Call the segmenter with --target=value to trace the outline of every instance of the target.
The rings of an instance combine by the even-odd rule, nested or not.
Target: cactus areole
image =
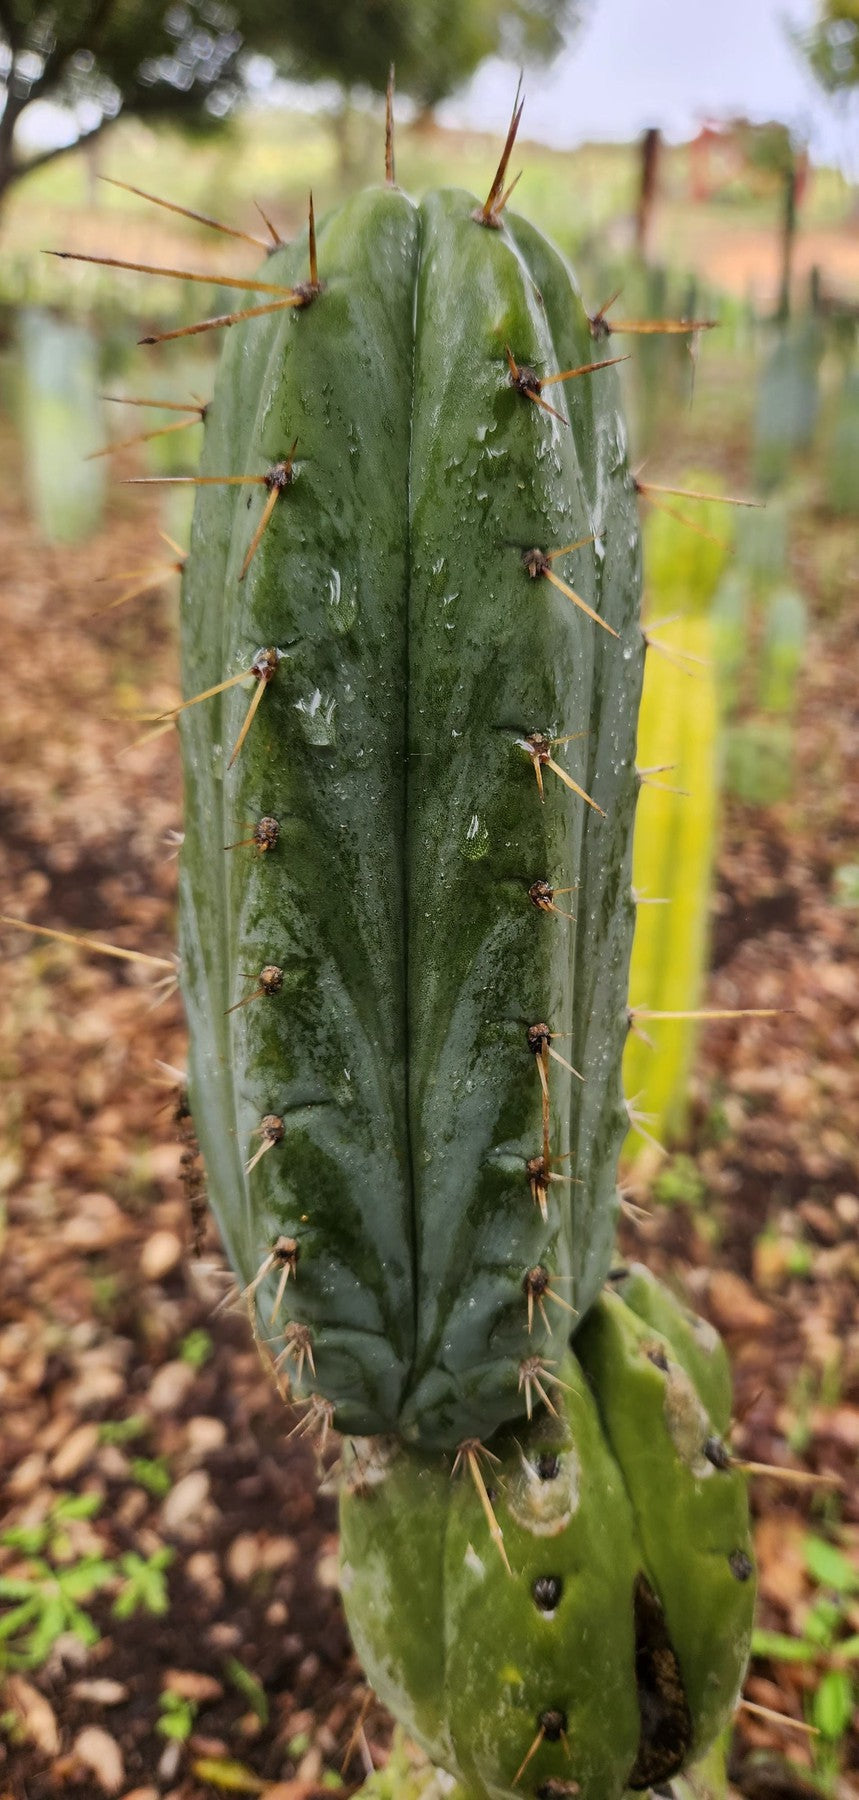
[[[300,291],[303,300],[230,331],[206,425],[203,476],[255,476],[258,483],[200,486],[181,606],[185,697],[248,674],[182,715],[187,814],[181,885],[182,968],[191,1039],[190,1092],[215,1210],[239,1278],[254,1287],[261,1336],[300,1323],[311,1349],[296,1391],[317,1396],[341,1432],[394,1433],[425,1448],[449,1448],[522,1416],[519,1365],[530,1352],[563,1348],[573,1314],[585,1315],[609,1268],[616,1209],[615,1164],[627,1125],[620,1084],[631,932],[630,849],[636,788],[634,752],[643,655],[637,511],[613,369],[605,366],[549,386],[549,377],[595,361],[589,322],[565,263],[527,222],[506,214],[489,226],[469,194],[437,191],[418,205],[390,186],[350,199],[320,229],[317,283],[304,285],[305,242],[274,252],[265,279]],[[525,1276],[545,1266],[566,1303],[530,1319]],[[277,1243],[296,1244],[294,1277],[283,1283]],[[568,893],[556,909],[531,897],[537,883]],[[262,818],[280,827],[271,850],[255,834]],[[233,751],[253,699],[260,702],[237,756]],[[275,993],[259,980],[272,967],[282,975]]]

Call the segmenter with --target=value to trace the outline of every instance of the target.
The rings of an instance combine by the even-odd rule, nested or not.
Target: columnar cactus
[[[183,983],[191,1031],[191,1097],[216,1210],[234,1263],[269,1322],[306,1348],[297,1393],[314,1394],[344,1432],[394,1432],[425,1447],[449,1448],[521,1416],[520,1363],[538,1345],[559,1352],[573,1309],[584,1316],[606,1278],[615,1226],[615,1164],[627,1123],[620,1083],[631,931],[630,840],[637,781],[633,759],[642,665],[636,504],[612,369],[594,351],[588,318],[563,262],[527,223],[456,190],[432,194],[419,206],[391,186],[350,199],[320,230],[317,277],[303,286],[304,245],[273,254],[265,274],[302,302],[251,321],[229,338],[211,407],[182,604],[184,683],[188,700],[246,672],[261,705],[236,757],[248,697],[235,685],[184,711],[182,733],[189,806],[181,885]],[[565,1301],[529,1334],[528,1271],[547,1268]],[[260,506],[240,477],[257,480],[271,520],[257,543]]]
[[[258,1335],[311,1426],[344,1433],[344,1590],[358,1648],[381,1695],[476,1800],[527,1787],[543,1800],[607,1800],[669,1778],[706,1747],[731,1713],[747,1654],[751,1591],[744,1487],[721,1441],[731,1407],[722,1350],[640,1270],[609,1282],[616,1207],[615,1164],[629,1122],[621,1084],[632,926],[631,837],[638,784],[635,749],[643,660],[637,508],[603,313],[590,320],[562,258],[505,205],[504,179],[518,114],[487,201],[444,190],[415,205],[390,182],[346,202],[304,246],[277,246],[237,309],[211,401],[182,604],[183,704],[179,710],[188,804],[180,886],[182,981],[190,1029],[189,1091],[214,1207]]]

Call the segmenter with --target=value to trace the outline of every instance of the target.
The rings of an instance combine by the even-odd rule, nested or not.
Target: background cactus
[[[53,545],[79,541],[95,530],[101,517],[106,487],[104,463],[87,457],[101,448],[102,431],[96,395],[98,351],[94,336],[87,327],[33,308],[22,313],[19,323],[20,366],[18,379],[17,412],[24,440],[29,481],[29,503],[42,541]]]
[[[661,1012],[692,1012],[700,1006],[707,961],[721,774],[719,698],[710,604],[727,556],[724,510],[712,501],[697,507],[692,529],[683,517],[658,509],[647,521],[648,616],[656,622],[671,617],[671,629],[665,632],[666,654],[648,657],[639,722],[638,766],[657,770],[640,795],[634,843],[633,882],[639,900],[630,972],[630,1000],[634,1006]],[[688,1106],[688,1081],[697,1033],[694,1019],[641,1023],[628,1039],[624,1059],[624,1087],[646,1119],[649,1139],[631,1131],[624,1150],[626,1159],[642,1161],[653,1155],[653,1138],[660,1144],[682,1132]],[[691,474],[687,485],[699,487],[698,476]]]

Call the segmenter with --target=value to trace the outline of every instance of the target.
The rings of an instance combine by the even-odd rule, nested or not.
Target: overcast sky
[[[757,120],[778,118],[796,126],[827,159],[857,164],[857,111],[852,111],[852,148],[848,124],[821,94],[789,41],[788,22],[802,28],[815,19],[816,0],[673,0],[585,0],[585,22],[569,48],[549,70],[526,76],[527,101],[522,133],[567,148],[585,139],[627,138],[654,124],[678,139],[693,134],[703,117],[742,114]],[[499,130],[509,115],[513,85],[510,69],[496,62],[485,64],[465,96],[441,109],[442,119]]]

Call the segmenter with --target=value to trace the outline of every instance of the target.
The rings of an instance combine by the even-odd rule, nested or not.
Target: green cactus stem
[[[343,1595],[353,1637],[374,1688],[435,1762],[457,1776],[470,1796],[507,1800],[520,1793],[548,1800],[575,1793],[583,1800],[619,1800],[624,1791],[663,1784],[706,1752],[734,1712],[749,1652],[754,1588],[744,1477],[729,1466],[721,1435],[732,1405],[726,1358],[715,1332],[689,1316],[646,1272],[634,1268],[595,1304],[551,1390],[553,1412],[494,1440],[482,1468],[512,1573],[494,1553],[476,1488],[438,1457],[379,1442],[353,1446],[341,1501]]]
[[[634,746],[643,656],[637,512],[613,370],[595,362],[589,322],[565,263],[525,221],[455,190],[431,194],[418,206],[390,185],[355,196],[322,223],[309,283],[304,243],[274,251],[265,268],[266,287],[294,298],[230,331],[205,427],[205,445],[182,601],[186,830],[181,879],[182,980],[190,1028],[190,1089],[214,1210],[263,1337],[300,1325],[312,1350],[293,1386],[343,1432],[395,1433],[420,1445],[449,1448],[522,1416],[518,1369],[527,1353],[561,1354],[572,1314],[554,1306],[529,1315],[524,1275],[545,1266],[576,1315],[587,1312],[609,1268],[616,1209],[615,1166],[627,1123],[620,1084],[631,930],[630,842],[636,791]],[[293,1279],[283,1282],[277,1245],[295,1244]],[[261,842],[262,820],[275,821],[277,843]]]

